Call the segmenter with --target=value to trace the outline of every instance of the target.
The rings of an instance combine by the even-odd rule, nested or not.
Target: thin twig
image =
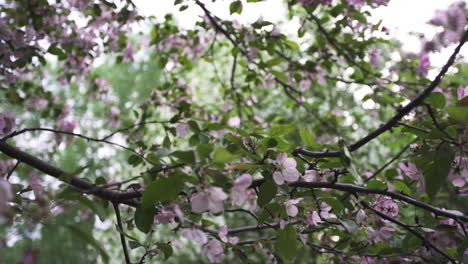
[[[125,236],[122,232],[124,231],[123,227],[120,214],[119,204],[114,202],[113,205],[116,215],[118,227],[119,228],[121,232],[119,232],[121,242],[123,250],[126,263],[127,264],[131,264],[131,263],[127,247]]]

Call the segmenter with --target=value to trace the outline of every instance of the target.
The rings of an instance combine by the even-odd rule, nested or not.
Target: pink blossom
[[[249,187],[252,183],[252,176],[249,174],[243,174],[235,180],[232,189],[231,187],[231,192],[230,197],[233,204],[234,205],[241,205],[245,203],[247,201],[248,197],[248,192],[247,192]]]
[[[223,201],[227,199],[228,197],[221,188],[217,187],[210,187],[204,191],[193,194],[190,200],[191,206],[191,210],[195,213],[200,213],[204,212],[208,210],[212,213],[218,213],[224,210],[224,206]]]
[[[319,176],[317,171],[313,170],[306,170],[303,176],[304,181],[309,182],[318,182],[319,180]]]
[[[277,169],[273,174],[273,178],[276,184],[280,185],[284,184],[285,180],[287,182],[295,182],[299,179],[300,175],[299,171],[296,168],[297,163],[296,163],[295,159],[291,158],[288,157],[286,153],[281,153],[277,155],[275,166],[276,164]]]
[[[424,178],[421,172],[416,166],[414,163],[408,162],[406,166],[405,163],[401,163],[400,162],[399,167],[408,177],[417,182],[417,191],[420,193],[424,192],[425,188],[425,185]]]
[[[313,211],[313,212],[308,214],[307,217],[307,222],[310,226],[311,225],[315,226],[322,222],[322,220],[319,215],[317,211]]]
[[[45,199],[44,191],[44,187],[42,185],[39,181],[38,174],[34,171],[29,174],[30,178],[30,185],[36,197],[36,199]]]
[[[423,76],[427,76],[429,69],[431,62],[430,64],[430,59],[428,55],[426,54],[425,54],[421,56],[420,59],[419,63],[418,68],[419,73]]]
[[[2,177],[0,177],[0,216],[5,212],[6,212],[9,207],[8,204],[13,198],[13,194],[10,183]]]
[[[327,5],[331,4],[333,0],[299,0],[298,2],[302,4],[304,6],[317,5],[321,4],[323,5]]]
[[[390,217],[395,217],[397,216],[399,212],[399,208],[397,204],[391,199],[386,199],[382,200],[379,200],[375,202],[374,202],[373,206],[374,205],[376,210]]]
[[[15,116],[14,116],[12,112],[7,110],[2,113],[0,113],[0,136],[4,136],[9,134],[13,132],[16,128]]]
[[[134,47],[130,40],[127,40],[127,47],[126,49],[122,55],[122,62],[129,62],[133,60],[134,52]]]
[[[299,90],[303,92],[309,90],[312,82],[311,81],[310,79],[303,79],[299,84]]]
[[[376,49],[372,49],[370,55],[370,64],[373,66],[378,66],[379,62],[380,54],[380,50]]]
[[[183,237],[190,241],[194,241],[203,244],[205,244],[208,240],[206,233],[198,229],[184,229],[181,234]]]
[[[285,202],[284,203],[286,207],[286,211],[289,216],[294,217],[298,214],[298,209],[296,205],[297,204],[304,199],[302,198],[297,198],[299,199],[295,199],[289,200]]]
[[[274,25],[272,30],[271,32],[271,36],[274,37],[278,37],[282,34],[281,33],[279,29],[276,25]]]
[[[375,242],[379,242],[387,240],[392,237],[392,233],[396,230],[393,228],[385,226],[384,226],[378,230],[375,230],[371,227],[367,227],[366,230],[369,236],[369,239]]]
[[[455,158],[455,161],[456,165],[450,171],[448,175],[448,178],[454,186],[459,187],[464,187],[464,185],[468,183],[468,158],[460,156]]]
[[[360,224],[363,223],[365,218],[366,218],[366,215],[364,210],[361,209],[357,212],[356,217],[356,223]]]
[[[346,0],[347,4],[351,6],[354,6],[356,8],[360,8],[365,4],[365,0]]]
[[[203,246],[201,253],[208,258],[211,263],[221,263],[225,256],[224,254],[224,250],[221,245],[221,244],[218,240],[214,239],[212,239],[212,240]]]
[[[221,226],[218,232],[218,235],[222,242],[223,241],[225,243],[229,243],[234,245],[238,243],[239,242],[239,238],[237,237],[231,237],[229,238],[227,237],[228,233],[228,229],[227,225],[222,225],[224,226]]]
[[[48,100],[45,99],[40,97],[34,96],[32,97],[31,97],[29,101],[29,105],[33,110],[40,111],[46,108],[48,104]]]
[[[177,125],[176,130],[176,135],[179,137],[183,138],[187,135],[187,131],[189,127],[189,125],[184,123],[181,123]]]
[[[160,224],[175,223],[175,217],[176,217],[180,220],[182,220],[184,215],[180,208],[177,204],[173,204],[173,205],[166,206],[166,207],[159,211],[157,215],[155,216],[155,220],[156,224]]]
[[[14,161],[12,160],[0,160],[0,178],[5,177],[15,165]]]
[[[464,87],[460,85],[457,90],[457,97],[459,101],[463,99],[463,98],[468,96],[468,87]]]
[[[76,121],[72,120],[66,120],[60,119],[57,123],[58,127],[60,131],[63,131],[71,133],[73,132],[77,125]]]
[[[172,240],[171,243],[172,246],[173,244],[176,248],[181,249],[183,248],[183,244],[177,240]]]
[[[229,126],[239,128],[241,123],[241,119],[237,116],[233,117],[231,117],[227,122]]]

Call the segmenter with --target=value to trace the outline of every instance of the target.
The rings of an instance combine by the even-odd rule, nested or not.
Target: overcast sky
[[[381,19],[383,20],[383,25],[390,29],[390,35],[400,40],[404,43],[404,49],[416,53],[420,51],[420,40],[408,33],[413,32],[421,32],[431,36],[436,33],[436,28],[426,24],[426,23],[434,14],[437,9],[445,9],[452,3],[460,0],[391,0],[389,5],[372,10],[373,16],[372,21],[376,23]],[[238,14],[230,15],[228,6],[233,0],[218,0],[214,3],[209,0],[204,1],[209,9],[218,16],[222,18],[236,19],[242,23],[250,23],[256,21],[260,15],[266,20],[273,22],[280,22],[285,16],[286,9],[283,0],[268,0],[258,3],[249,3],[244,5],[244,9],[240,17]],[[174,14],[180,26],[184,28],[191,28],[203,13],[199,7],[192,5],[186,10],[182,12],[178,12],[178,7],[174,7],[172,0],[157,1],[151,0],[133,0],[144,15],[152,15],[162,18],[165,14],[170,13]],[[431,59],[434,65],[441,65],[445,62],[447,57],[451,53],[452,49],[448,49],[440,54],[435,54],[431,55]],[[282,25],[281,29],[286,31],[295,32],[298,26],[296,21],[292,21],[286,25]]]

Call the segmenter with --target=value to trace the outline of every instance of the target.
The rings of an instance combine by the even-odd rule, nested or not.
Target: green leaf
[[[323,198],[321,199],[332,207],[334,211],[338,213],[342,211],[344,208],[343,204],[338,200],[337,199],[332,197],[327,197],[329,198]]]
[[[287,225],[283,230],[279,229],[278,228],[277,235],[277,239],[275,242],[275,248],[278,254],[282,259],[287,260],[291,260],[296,256],[298,245],[299,244],[296,237],[296,231],[292,225]]]
[[[288,125],[279,125],[275,126],[270,130],[269,135],[273,137],[286,135],[292,132],[296,129],[296,126],[291,124],[286,124]]]
[[[173,156],[177,158],[182,162],[184,163],[191,164],[195,163],[195,156],[193,151],[189,150],[190,151],[176,151],[171,154],[171,156]]]
[[[58,56],[59,59],[62,60],[66,58],[67,56],[65,52],[62,49],[58,48],[56,43],[54,43],[48,48],[47,52],[54,55]]]
[[[152,207],[145,208],[141,206],[140,206],[138,207],[137,207],[135,212],[134,221],[136,226],[141,232],[145,233],[149,233],[151,230],[152,225],[154,221],[154,217],[156,212],[156,208]]]
[[[303,128],[302,127],[299,131],[300,136],[302,140],[307,146],[311,146],[312,147],[316,145],[316,143],[314,137],[307,129]]]
[[[269,180],[267,181],[266,181],[260,186],[258,196],[257,202],[260,207],[262,207],[268,204],[275,196],[277,192],[277,188],[276,184],[273,181]]]
[[[82,230],[75,225],[66,225],[66,227],[70,229],[72,233],[73,233],[77,236],[76,237],[87,243],[95,248],[101,256],[104,263],[109,263],[110,258],[105,249],[101,246],[99,242],[92,237],[91,233],[82,231]]]
[[[199,155],[200,160],[202,160],[206,159],[210,155],[214,148],[212,144],[198,144],[196,148]]]
[[[163,252],[164,256],[165,261],[166,260],[173,255],[173,249],[171,245],[163,243],[158,243],[157,246],[158,249]]]
[[[456,106],[451,106],[446,108],[446,110],[450,117],[451,118],[458,122],[466,125],[467,123],[468,125],[468,107]]]
[[[243,5],[242,7],[242,2],[239,0],[237,1],[235,1],[231,3],[229,7],[230,13],[231,15],[235,13],[241,14],[242,13]]]
[[[135,154],[131,154],[127,160],[128,163],[134,167],[135,167],[140,164],[143,160],[141,157]]]
[[[299,46],[296,42],[289,40],[285,40],[284,43],[288,46],[294,51],[298,52],[300,51],[300,47]]]
[[[378,180],[372,180],[367,183],[367,187],[373,189],[386,189],[387,187],[388,186],[384,183]]]
[[[429,152],[415,161],[418,168],[422,169],[425,181],[425,190],[431,199],[435,197],[441,186],[445,184],[454,156],[451,148],[445,144],[443,144],[435,151]]]
[[[433,107],[439,109],[444,108],[446,103],[446,99],[445,97],[442,93],[438,92],[433,92],[427,97],[426,101]]]
[[[289,81],[287,75],[283,72],[276,71],[274,70],[269,71],[278,79],[283,82],[285,83],[289,83],[287,82]]]
[[[396,188],[398,190],[402,192],[407,195],[411,195],[411,191],[407,185],[402,181],[398,180],[394,180],[393,183],[393,184]]]
[[[181,177],[177,176],[178,175],[174,175],[168,178],[159,178],[154,181],[147,187],[143,193],[141,201],[144,208],[148,208],[152,207],[155,203],[159,202],[163,202],[175,200],[182,189],[183,189],[184,185]]]
[[[221,164],[233,161],[238,159],[238,155],[234,154],[233,154],[226,149],[224,148],[217,148],[214,153],[213,156],[213,162],[215,163],[219,163]]]

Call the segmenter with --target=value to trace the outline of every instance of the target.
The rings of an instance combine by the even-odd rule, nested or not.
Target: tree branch
[[[67,183],[79,190],[79,191],[84,192],[94,189],[99,186],[74,176],[68,181],[64,179],[70,174],[61,169],[54,166],[44,161],[9,144],[4,141],[0,140],[0,151],[7,155],[44,173]],[[130,192],[119,192],[106,189],[100,189],[92,194],[102,199],[114,202],[118,202],[132,206],[137,207],[139,203],[130,199],[135,198],[136,193]],[[138,194],[138,197],[142,194]]]
[[[118,228],[119,228],[121,232],[119,232],[121,242],[123,250],[126,263],[127,264],[131,264],[131,263],[128,251],[125,237],[123,233],[122,234],[123,230],[123,227],[120,214],[119,204],[115,202],[114,201],[113,205],[116,215]]]
[[[437,87],[448,70],[452,66],[455,61],[456,57],[460,51],[462,47],[468,38],[468,30],[466,30],[462,37],[460,42],[448,60],[439,73],[435,78],[423,92],[404,107],[398,110],[396,114],[388,121],[384,124],[370,133],[353,144],[349,146],[349,151],[351,152],[355,151],[369,142],[379,136],[383,133],[389,130],[398,123],[401,119],[412,111],[416,107],[422,104],[425,98],[429,96],[432,91]],[[302,154],[306,156],[317,158],[332,157],[338,157],[342,154],[339,152],[313,152],[303,149],[299,147],[293,151],[293,155],[298,154]]]
[[[322,188],[326,188],[338,190],[353,193],[378,194],[387,196],[397,200],[405,202],[412,205],[423,209],[431,212],[439,216],[443,216],[468,223],[468,216],[461,214],[452,213],[448,210],[444,210],[433,206],[429,204],[419,201],[409,196],[396,192],[392,192],[385,189],[373,189],[355,185],[349,184],[340,183],[320,182],[296,182],[287,184],[292,187],[311,188],[309,189]],[[252,183],[251,188],[259,186],[264,182],[264,178],[259,180],[256,180]]]

